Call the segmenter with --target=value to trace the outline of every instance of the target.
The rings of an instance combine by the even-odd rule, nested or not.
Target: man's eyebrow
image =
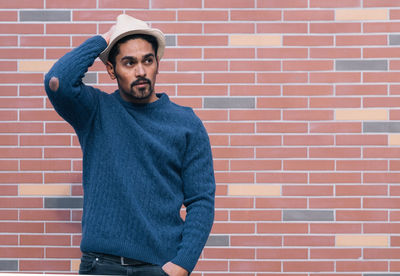
[[[151,57],[155,57],[156,56],[152,53],[151,53],[144,55],[143,58],[144,59]]]
[[[135,57],[131,56],[125,56],[121,58],[121,61],[126,60],[132,60],[136,61],[137,59]]]

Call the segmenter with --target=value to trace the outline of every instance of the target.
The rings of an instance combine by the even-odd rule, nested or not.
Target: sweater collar
[[[118,100],[123,105],[128,108],[139,109],[150,109],[159,108],[169,102],[169,98],[167,94],[163,93],[156,93],[157,98],[159,99],[151,103],[134,103],[125,101],[120,95],[120,91],[116,90],[113,94]]]

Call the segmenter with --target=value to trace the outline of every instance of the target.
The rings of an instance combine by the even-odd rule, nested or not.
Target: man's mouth
[[[132,86],[144,87],[149,84],[151,83],[147,80],[138,80],[140,81],[136,80],[138,81],[133,82],[131,86],[134,87]]]

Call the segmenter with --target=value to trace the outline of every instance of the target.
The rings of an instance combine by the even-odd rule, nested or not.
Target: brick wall
[[[212,141],[217,184],[216,219],[210,238],[193,275],[365,275],[400,275],[400,36],[400,0],[153,0],[134,1],[122,0],[0,0],[0,271],[76,273],[79,263],[81,200],[81,152],[72,128],[56,114],[45,95],[42,83],[44,73],[62,55],[89,37],[107,31],[118,14],[126,13],[147,21],[166,32],[168,45],[158,78],[158,91],[166,91],[175,102],[193,107],[204,122]],[[104,67],[98,60],[85,77],[85,82],[110,92],[116,87],[107,75]]]

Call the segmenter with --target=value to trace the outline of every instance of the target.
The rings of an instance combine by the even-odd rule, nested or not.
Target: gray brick
[[[251,108],[251,109],[255,108],[255,98],[234,97],[213,97],[211,98],[205,98],[204,101],[204,108]]]
[[[18,261],[16,260],[0,260],[0,271],[18,271]],[[4,250],[6,250],[5,248]]]
[[[284,210],[283,213],[283,221],[333,221],[334,219],[334,215],[333,211],[328,211],[308,210]]]
[[[42,10],[23,10],[19,12],[20,21],[71,21],[71,12],[67,10],[60,11]]]
[[[400,35],[396,35],[394,33],[393,35],[389,35],[389,45],[400,45]]]
[[[79,209],[83,207],[83,198],[79,197],[61,197],[57,198],[45,198],[45,208],[74,208]]]
[[[395,133],[400,132],[400,122],[364,122],[363,125],[363,130],[364,132],[381,133]]]
[[[229,236],[209,236],[208,240],[207,241],[206,246],[229,246]]]
[[[93,84],[97,83],[97,73],[95,72],[88,72],[88,74],[87,72],[82,80],[85,84]]]
[[[177,42],[176,44],[176,36],[174,35],[166,35],[166,46],[176,46]]]
[[[387,71],[388,69],[388,61],[386,60],[337,60],[336,63],[336,71]]]

